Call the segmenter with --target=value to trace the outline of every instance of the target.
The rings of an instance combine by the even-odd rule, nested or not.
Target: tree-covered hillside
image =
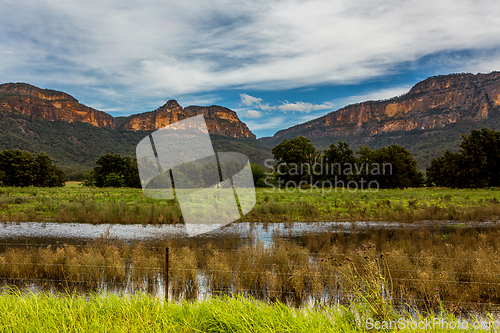
[[[134,131],[118,129],[100,128],[81,122],[49,121],[44,119],[31,117],[16,113],[0,113],[0,150],[9,149],[16,149],[25,150],[35,154],[44,151],[51,157],[53,161],[69,175],[90,170],[94,165],[96,160],[101,156],[109,153],[135,156],[135,149],[140,140],[150,133],[149,131]],[[254,139],[237,139],[220,136],[212,136],[215,151],[235,151],[245,153],[252,162],[262,163],[265,158],[271,157],[270,153],[265,145]]]

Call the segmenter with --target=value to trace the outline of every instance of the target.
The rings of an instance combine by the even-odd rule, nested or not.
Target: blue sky
[[[182,106],[218,104],[233,109],[258,137],[271,136],[277,131],[334,111],[348,104],[368,100],[384,99],[405,93],[417,82],[433,75],[457,72],[486,73],[500,69],[500,7],[497,1],[432,0],[404,1],[338,1],[334,0],[268,1],[137,1],[0,0],[0,82],[24,82],[69,93],[84,104],[117,116],[154,110],[170,99],[176,99]]]

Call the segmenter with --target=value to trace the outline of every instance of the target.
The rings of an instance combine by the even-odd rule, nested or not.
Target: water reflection
[[[116,238],[128,243],[137,241],[151,243],[173,239],[189,238],[186,233],[184,225],[180,224],[166,225],[142,225],[102,224],[96,225],[81,223],[55,223],[37,222],[15,223],[5,222],[0,225],[0,243],[26,243],[30,242],[48,244],[78,244],[102,237],[109,237]],[[366,222],[296,222],[274,223],[245,222],[229,224],[218,229],[192,238],[193,239],[215,239],[228,236],[245,239],[259,240],[267,244],[272,243],[274,237],[295,237],[300,236],[305,232],[314,234],[342,232],[369,232],[375,230],[398,230],[444,228],[489,228],[499,224],[495,222],[475,222],[465,223],[453,221],[425,221],[409,223],[393,222]]]
[[[39,223],[4,223],[0,228],[0,255],[12,249],[27,249],[23,254],[25,262],[16,264],[14,260],[9,261],[9,270],[23,269],[24,265],[34,265],[32,269],[42,273],[29,275],[31,271],[0,281],[0,285],[14,285],[34,292],[42,290],[88,292],[131,293],[142,290],[163,299],[165,292],[165,245],[172,248],[169,295],[170,299],[200,299],[215,294],[241,293],[259,299],[275,299],[294,305],[319,303],[328,304],[349,300],[351,296],[342,292],[336,266],[322,260],[333,254],[333,247],[338,255],[336,265],[340,265],[347,254],[353,256],[353,250],[372,242],[377,251],[386,251],[387,244],[412,244],[411,253],[420,253],[421,248],[433,246],[437,249],[446,247],[447,242],[460,242],[470,234],[470,241],[478,242],[477,233],[489,230],[498,230],[489,234],[493,240],[499,232],[498,223],[489,222],[475,223],[438,222],[425,221],[417,223],[357,222],[259,223],[234,223],[198,237],[187,237],[182,225],[147,226],[139,225],[106,225]],[[64,278],[67,271],[60,278],[49,277],[39,266],[47,265],[40,257],[45,253],[54,254],[60,250],[62,254],[54,263],[77,271],[69,281]],[[86,264],[95,267],[110,267],[111,271],[118,269],[120,277],[97,270],[97,276],[85,271]],[[398,263],[389,263],[399,277],[401,287],[407,277]],[[76,258],[85,256],[97,258],[102,255],[101,263],[96,264],[90,259]],[[142,265],[146,270],[133,271]],[[68,262],[67,258],[75,260],[74,265]],[[0,274],[2,271],[2,260],[0,256]],[[401,256],[398,260],[413,259]],[[59,271],[51,274],[61,276]],[[116,260],[107,260],[115,255]]]

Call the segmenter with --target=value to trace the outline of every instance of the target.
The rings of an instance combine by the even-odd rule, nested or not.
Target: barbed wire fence
[[[219,294],[252,296],[258,299],[279,300],[298,305],[306,303],[325,305],[353,301],[363,287],[370,287],[361,277],[369,278],[385,291],[383,297],[396,302],[395,286],[406,289],[410,294],[401,293],[399,301],[408,304],[422,304],[441,303],[456,307],[500,309],[500,275],[496,272],[487,272],[412,268],[383,265],[380,254],[364,253],[356,263],[353,259],[354,254],[335,254],[323,252],[287,251],[285,259],[275,260],[276,256],[267,260],[255,260],[241,249],[198,248],[163,246],[148,246],[141,249],[131,248],[121,251],[118,246],[98,247],[93,248],[86,244],[60,245],[37,243],[6,243],[0,243],[0,283],[6,287],[16,286],[37,290],[74,290],[82,292],[97,290],[130,293],[145,291],[168,300],[197,299]],[[478,258],[458,258],[442,256],[416,256],[390,255],[391,259],[403,259],[416,262],[425,261],[448,261],[468,263],[500,264],[500,259]],[[377,265],[379,271],[371,272],[361,266],[365,263]],[[475,291],[491,296],[487,301],[469,294]],[[449,300],[450,290],[460,293],[464,297],[453,297]],[[427,293],[419,292],[415,285],[421,286]],[[348,271],[359,276],[347,276]],[[267,252],[263,252],[259,259],[264,258]],[[447,295],[440,294],[445,288]]]

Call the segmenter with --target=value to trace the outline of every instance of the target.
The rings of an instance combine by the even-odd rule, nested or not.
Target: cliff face
[[[129,116],[122,128],[130,130],[155,130],[175,122],[181,120],[198,115],[203,114],[210,134],[214,134],[236,138],[257,138],[237,116],[236,112],[226,108],[218,106],[201,107],[199,106],[191,106],[183,108],[174,100],[169,100],[166,104],[154,111],[135,115]]]
[[[71,123],[77,121],[87,123],[97,127],[106,128],[116,128],[135,131],[139,130],[152,131],[177,121],[196,115],[203,114],[210,134],[215,134],[235,138],[251,138],[255,139],[255,135],[239,119],[234,111],[220,106],[211,106],[207,107],[191,106],[183,108],[174,100],[170,100],[166,104],[154,111],[133,115],[118,121],[110,115],[81,104],[73,97],[65,93],[46,89],[41,89],[25,83],[9,83],[0,85],[0,112],[16,112],[35,118],[42,118],[49,121],[60,120]]]
[[[278,132],[274,136],[274,138],[284,138],[293,137],[300,134],[312,138],[348,135],[363,133],[370,135],[400,131],[408,131],[416,129],[424,130],[444,127],[465,120],[480,121],[488,119],[492,115],[500,112],[500,72],[495,72],[488,74],[456,74],[433,77],[418,83],[405,95],[384,101],[370,101],[348,106],[319,118]]]
[[[16,112],[36,118],[42,118],[50,121],[59,120],[70,122],[78,121],[88,123],[98,127],[116,128],[115,122],[112,116],[108,114],[94,109],[81,104],[74,98],[66,93],[50,90],[37,88],[28,84],[18,83],[0,84],[0,112]]]

